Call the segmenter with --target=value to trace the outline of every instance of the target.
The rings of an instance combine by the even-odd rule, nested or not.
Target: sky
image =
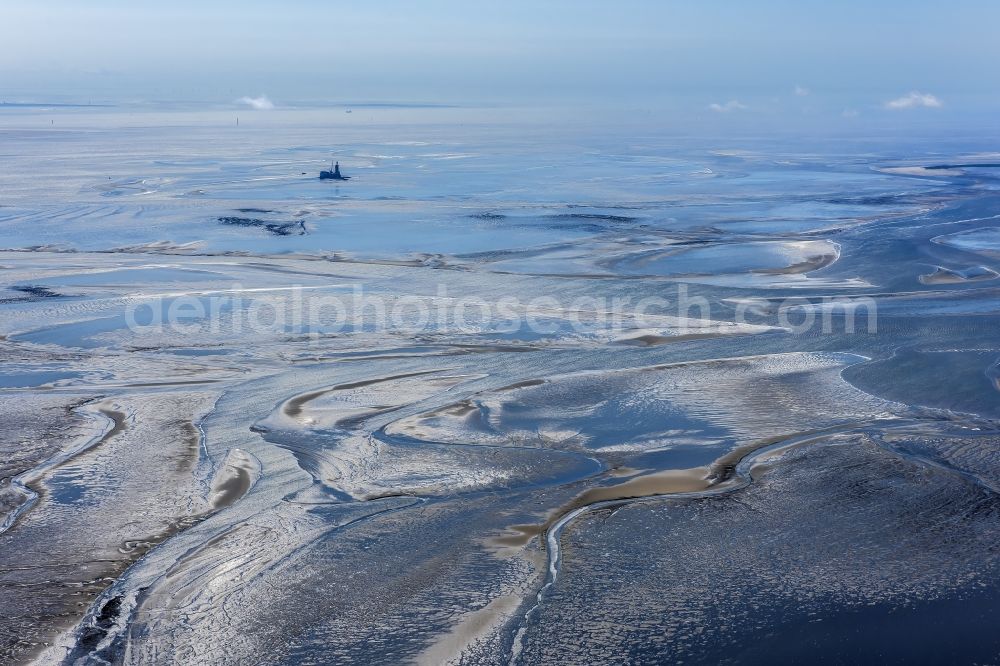
[[[0,101],[155,100],[243,101],[260,109],[309,101],[391,101],[512,104],[536,102],[594,103],[683,100],[707,113],[736,115],[776,105],[776,99],[826,105],[847,116],[875,109],[905,113],[931,113],[958,108],[993,110],[1000,108],[1000,41],[994,33],[1000,22],[1000,3],[995,0],[851,0],[663,1],[607,0],[478,2],[474,0],[377,1],[305,0],[293,2],[182,0],[1,0],[0,5]]]

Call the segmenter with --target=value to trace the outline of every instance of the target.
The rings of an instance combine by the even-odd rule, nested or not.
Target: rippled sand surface
[[[954,138],[707,138],[674,135],[654,124],[610,127],[483,110],[387,108],[358,114],[313,110],[263,112],[236,128],[225,114],[73,109],[42,125],[35,110],[4,110],[0,123],[6,163],[0,186],[0,663],[720,663],[994,663],[1000,656],[1000,336],[999,170],[967,167],[982,146]],[[352,180],[336,184],[316,179],[332,151]]]

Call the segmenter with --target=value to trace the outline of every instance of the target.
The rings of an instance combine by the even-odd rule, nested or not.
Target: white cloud
[[[714,103],[710,104],[708,108],[713,111],[722,113],[747,109],[747,106],[746,106],[737,100],[730,100],[724,104]]]
[[[858,111],[854,109],[844,109],[841,114],[842,117],[847,118],[855,118],[860,115]]]
[[[885,102],[884,107],[887,109],[897,110],[923,107],[932,108],[938,108],[943,105],[942,100],[931,94],[914,91],[908,94],[898,98]]]
[[[808,96],[810,93],[810,89],[797,85],[794,89],[794,94],[797,96]]]
[[[274,108],[274,104],[267,96],[262,94],[258,97],[253,97],[245,96],[236,101],[237,102],[248,106],[256,110],[270,110]]]

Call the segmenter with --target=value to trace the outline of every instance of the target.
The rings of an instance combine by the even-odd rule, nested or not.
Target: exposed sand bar
[[[287,401],[283,408],[283,412],[286,416],[294,418],[301,415],[306,404],[331,392],[360,388],[384,382],[400,379],[436,373],[440,370],[434,370],[422,371],[382,377],[337,385],[301,394]]]
[[[11,486],[20,492],[24,498],[23,502],[7,515],[0,527],[0,535],[9,530],[37,503],[44,490],[37,485],[47,475],[87,450],[105,443],[125,430],[127,417],[125,413],[111,408],[109,403],[103,400],[95,410],[79,408],[79,411],[95,421],[98,432],[79,441],[69,449],[58,453],[34,468],[20,474],[12,479]]]
[[[668,470],[637,476],[615,485],[588,489],[566,505],[543,525],[534,530],[529,526],[514,526],[517,536],[502,537],[495,543],[508,546],[526,543],[537,534],[543,534],[548,558],[546,581],[536,594],[536,603],[524,614],[524,621],[515,635],[510,665],[518,664],[527,622],[543,604],[546,592],[558,581],[561,565],[561,536],[566,527],[583,514],[596,509],[612,507],[638,500],[704,497],[734,491],[752,483],[751,470],[760,456],[775,458],[776,452],[809,444],[832,435],[855,432],[874,424],[868,423],[851,423],[843,425],[762,440],[734,449],[708,466],[686,469]],[[896,427],[910,422],[896,421]]]
[[[230,506],[248,492],[260,474],[260,463],[253,455],[239,449],[232,449],[217,473],[213,482],[209,501],[213,511]]]

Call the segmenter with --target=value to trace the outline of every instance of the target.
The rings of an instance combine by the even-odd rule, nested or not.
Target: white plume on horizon
[[[897,110],[923,107],[930,108],[940,108],[944,104],[939,98],[932,94],[913,91],[908,94],[898,98],[885,102],[884,107],[887,109]]]
[[[265,95],[262,94],[257,97],[244,96],[237,100],[237,102],[248,106],[256,110],[270,110],[274,108],[273,102]]]
[[[797,85],[794,89],[794,94],[797,96],[808,96],[810,93],[810,89]]]
[[[723,104],[715,103],[710,104],[708,108],[713,111],[723,113],[739,110],[746,110],[748,107],[737,100],[731,100]]]

